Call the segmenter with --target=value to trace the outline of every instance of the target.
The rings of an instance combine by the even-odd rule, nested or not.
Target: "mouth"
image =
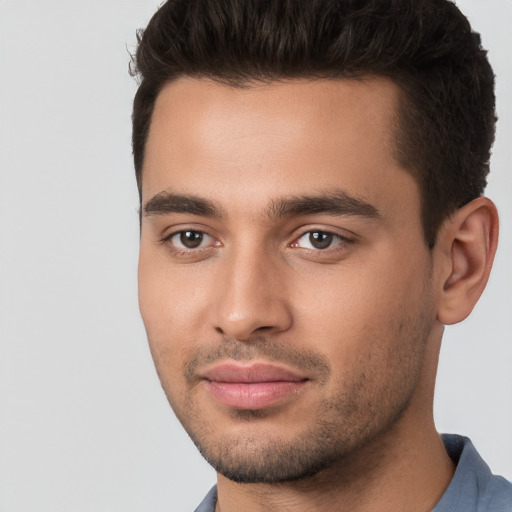
[[[236,409],[254,410],[263,409],[291,399],[299,394],[310,380],[306,377],[282,367],[263,363],[245,365],[234,363],[223,363],[210,368],[201,375],[204,380],[207,389],[213,398],[225,406]]]

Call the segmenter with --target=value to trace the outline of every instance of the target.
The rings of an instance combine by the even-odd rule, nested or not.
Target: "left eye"
[[[172,235],[169,239],[170,241],[176,248],[189,250],[194,249],[200,248],[211,244],[213,239],[205,233],[200,231],[195,231],[190,230],[186,231],[181,231]]]
[[[344,241],[344,238],[339,235],[323,231],[309,231],[297,239],[292,245],[294,247],[307,248],[305,249],[324,250],[339,244]]]

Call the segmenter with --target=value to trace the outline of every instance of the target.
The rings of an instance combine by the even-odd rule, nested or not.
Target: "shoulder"
[[[203,500],[195,510],[194,512],[215,512],[215,510],[217,499],[217,487],[216,485],[210,489],[210,490]]]
[[[500,476],[492,475],[488,482],[484,500],[482,500],[482,505],[480,510],[488,512],[512,512],[512,483]]]
[[[512,512],[512,484],[500,476],[493,475],[489,467],[483,460],[470,440],[466,437],[455,435],[443,435],[442,438],[448,453],[457,466],[453,479],[433,512]]]

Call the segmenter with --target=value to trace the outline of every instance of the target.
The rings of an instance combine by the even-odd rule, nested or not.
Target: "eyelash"
[[[308,252],[320,254],[320,253],[329,254],[346,250],[348,244],[354,244],[355,240],[325,229],[309,229],[296,236],[288,246],[294,248],[301,249]],[[160,241],[163,245],[168,245],[171,252],[178,256],[186,256],[197,255],[213,247],[218,247],[222,244],[205,231],[198,229],[180,229],[169,234],[163,237]],[[171,241],[175,236],[184,234],[186,233],[193,233],[205,237],[209,237],[215,242],[204,247],[190,248],[181,248],[177,246]],[[300,240],[309,234],[310,236],[315,233],[329,236],[338,241],[333,247],[329,246],[325,248],[314,248],[300,247],[298,244]]]
[[[203,237],[209,237],[216,242],[212,246],[220,246],[220,242],[215,241],[215,238],[207,233],[208,232],[198,229],[179,229],[181,230],[174,231],[168,235],[164,236],[161,240],[161,243],[169,246],[171,252],[179,256],[185,256],[199,253],[210,248],[211,244],[204,247],[190,248],[181,248],[175,245],[172,240],[175,236],[180,235],[187,233],[192,233],[200,235]]]
[[[295,238],[293,242],[289,245],[292,247],[302,248],[302,249],[315,252],[328,253],[335,251],[345,250],[347,244],[354,243],[354,240],[342,235],[338,233],[327,230],[321,229],[308,229]],[[312,234],[319,234],[326,235],[331,238],[331,242],[330,242],[328,247],[322,248],[311,248],[299,247],[298,244],[301,239],[309,234],[310,242]],[[339,242],[332,246],[329,245],[334,241]]]

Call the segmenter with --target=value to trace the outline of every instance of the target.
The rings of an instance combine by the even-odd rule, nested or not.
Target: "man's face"
[[[421,415],[414,403],[429,405],[424,390],[424,358],[436,319],[431,257],[424,242],[420,219],[420,195],[417,184],[393,156],[398,88],[385,79],[272,83],[238,89],[205,80],[182,78],[166,86],[157,99],[147,144],[143,178],[143,201],[139,280],[141,310],[159,377],[174,411],[203,454],[218,471],[233,480],[251,482],[287,481],[310,475],[359,450],[410,416],[409,429]]]

